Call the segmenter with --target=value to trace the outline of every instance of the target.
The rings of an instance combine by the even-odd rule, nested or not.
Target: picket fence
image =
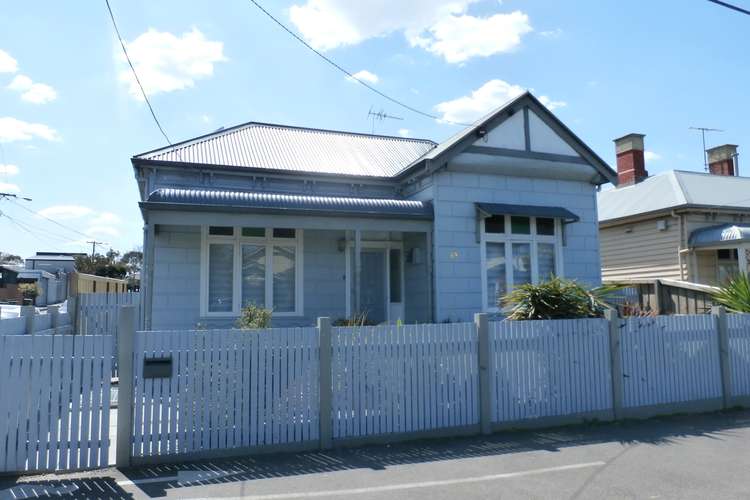
[[[84,335],[109,335],[116,336],[119,318],[119,313],[121,306],[130,305],[136,308],[136,318],[140,318],[140,292],[128,292],[126,293],[81,293],[76,296],[77,304],[77,320],[76,331]]]
[[[750,402],[750,315],[728,315],[719,310],[713,315],[674,317],[513,322],[490,322],[481,314],[474,323],[334,328],[322,317],[317,328],[292,329],[141,332],[123,328],[120,334],[134,336],[132,356],[121,353],[133,374],[133,399],[121,397],[122,402],[132,402],[132,423],[122,420],[124,428],[118,430],[118,445],[129,451],[120,465],[180,460],[202,456],[251,453],[277,450],[326,448],[343,444],[390,441],[422,436],[470,434],[508,428],[646,416],[679,411],[701,411]]]
[[[53,335],[0,335],[0,472],[21,472],[51,470],[71,470],[106,466],[108,462],[110,399],[110,370],[112,337]]]

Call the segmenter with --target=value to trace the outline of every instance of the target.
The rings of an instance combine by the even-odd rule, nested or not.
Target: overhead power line
[[[159,130],[166,140],[169,145],[172,146],[172,142],[163,128],[145,91],[127,51],[125,44],[121,35],[112,10],[110,5],[109,0],[105,0],[106,5],[116,34],[123,52],[137,84],[149,109],[151,115]]]
[[[721,0],[707,0],[710,2],[724,7],[744,14],[749,15],[750,15],[750,10],[748,10]]]
[[[61,223],[42,214],[34,211],[17,202],[13,200],[10,200],[13,204],[34,215],[41,217],[46,220],[52,223],[69,231],[71,231],[89,239],[90,235],[80,231],[76,229]]]
[[[437,115],[420,110],[379,90],[366,82],[358,78],[353,74],[330,58],[314,48],[303,39],[274,16],[255,0],[248,0],[268,17],[296,40],[336,69],[373,92],[397,105],[402,107],[412,112],[428,118],[442,121],[450,124],[462,126],[471,126],[471,124],[456,122],[445,119]]]

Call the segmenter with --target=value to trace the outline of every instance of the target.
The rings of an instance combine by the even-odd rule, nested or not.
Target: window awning
[[[694,230],[689,237],[688,244],[690,248],[718,246],[726,247],[733,243],[739,244],[744,243],[750,243],[750,224],[723,224]]]
[[[485,218],[496,215],[515,215],[535,217],[561,218],[564,224],[578,222],[580,217],[568,210],[562,207],[526,205],[487,203],[476,203],[478,214],[481,218]]]
[[[417,200],[324,196],[265,192],[239,191],[214,189],[187,189],[161,188],[152,192],[141,206],[150,209],[230,211],[241,211],[286,214],[372,217],[383,218],[433,220],[433,209],[431,203]]]

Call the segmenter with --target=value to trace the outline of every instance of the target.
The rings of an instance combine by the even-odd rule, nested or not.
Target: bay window
[[[497,312],[499,299],[520,285],[545,281],[556,275],[562,275],[562,224],[560,219],[544,217],[533,217],[512,215],[493,215],[482,220],[480,230],[482,261],[483,298],[484,310]]]
[[[201,279],[201,314],[205,316],[237,316],[243,306],[250,304],[272,309],[275,316],[300,315],[302,310],[301,269],[302,230],[279,228],[208,226],[203,232]]]

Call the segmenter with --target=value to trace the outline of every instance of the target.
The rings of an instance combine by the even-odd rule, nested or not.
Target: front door
[[[387,311],[386,262],[386,249],[377,249],[363,248],[361,252],[361,273],[360,296],[361,312],[366,314],[368,320],[377,324],[388,320]]]

